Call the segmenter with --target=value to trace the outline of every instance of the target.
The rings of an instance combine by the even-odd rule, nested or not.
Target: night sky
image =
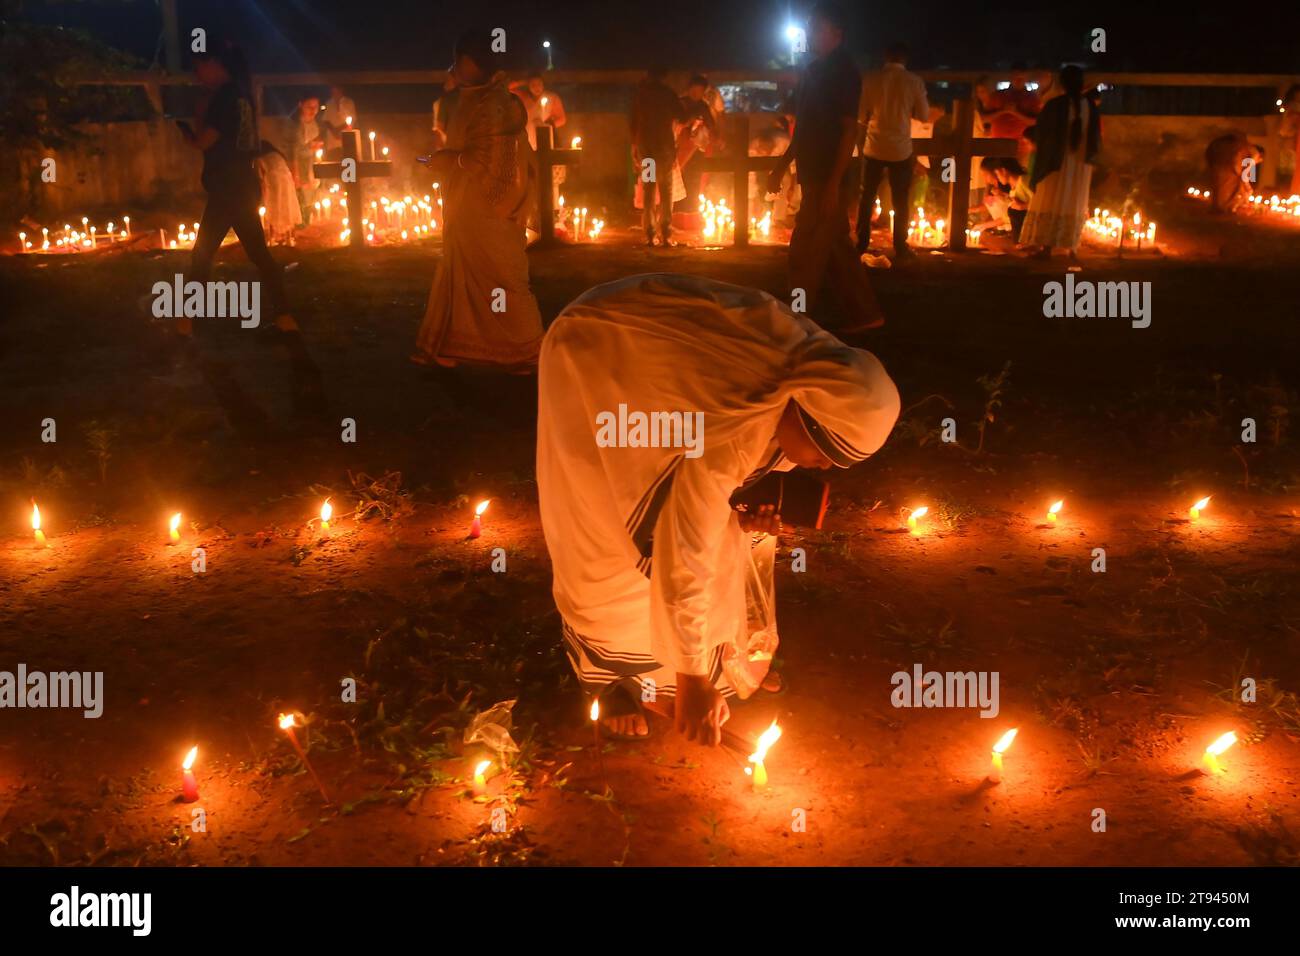
[[[453,3],[419,0],[179,0],[184,34],[194,25],[236,37],[244,45],[255,72],[292,72],[319,69],[441,68],[448,64],[452,41],[459,32],[471,26],[506,27],[515,69],[546,65],[540,45],[544,38],[553,42],[556,68],[640,68],[656,53],[666,67],[678,69],[762,68],[785,53],[783,29],[792,12],[800,20],[810,4],[770,0],[669,0],[642,4],[615,0],[495,0],[491,2]],[[849,43],[870,61],[888,41],[900,39],[912,46],[914,67],[969,69],[1004,67],[1017,60],[1048,67],[1073,59],[1106,70],[1201,72],[1300,72],[1300,13],[1293,3],[1270,6],[1200,2],[1169,4],[1120,3],[890,2],[856,0],[843,5],[854,19]],[[155,57],[160,21],[156,0],[8,0],[6,17],[80,28],[149,62]],[[1106,28],[1109,53],[1098,57],[1087,50],[1092,28]]]

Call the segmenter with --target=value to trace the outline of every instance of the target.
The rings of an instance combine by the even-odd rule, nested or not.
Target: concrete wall
[[[158,208],[184,214],[202,201],[199,180],[201,156],[186,145],[172,121],[158,120],[82,126],[86,139],[75,147],[52,153],[57,162],[58,182],[40,183],[40,154],[0,150],[0,169],[9,187],[0,191],[0,212],[13,221],[25,215],[42,222],[79,215],[117,216],[135,210]],[[1172,177],[1195,177],[1202,168],[1204,147],[1214,137],[1235,129],[1264,140],[1266,118],[1242,118],[1122,115],[1104,117],[1105,161],[1112,168],[1133,173],[1151,172]],[[571,172],[562,192],[572,201],[615,212],[630,206],[630,147],[625,116],[617,113],[569,113],[569,123],[558,133],[559,144],[567,146],[574,135],[583,136],[582,166]],[[396,172],[391,181],[373,183],[371,196],[430,193],[432,178],[414,159],[432,150],[430,117],[421,113],[366,116],[366,128],[379,131],[378,144],[391,146]],[[290,121],[280,117],[262,118],[262,137],[285,150]],[[740,131],[733,126],[728,142],[737,142]]]

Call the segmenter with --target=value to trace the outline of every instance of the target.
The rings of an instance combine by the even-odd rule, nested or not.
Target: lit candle
[[[768,778],[764,762],[768,751],[775,742],[781,737],[782,732],[775,719],[770,726],[759,738],[755,753],[750,755],[748,760],[755,765],[752,769],[753,789],[758,792],[767,788]],[[750,768],[745,768],[747,774],[752,772]]]
[[[491,765],[491,760],[482,760],[474,767],[473,784],[473,792],[475,796],[483,796],[486,792],[486,781],[485,774]]]
[[[183,802],[195,802],[199,798],[199,793],[196,778],[192,769],[197,755],[198,747],[194,746],[188,753],[182,764],[183,776]]]
[[[130,216],[124,216],[123,220],[125,228],[125,233],[129,238],[130,232]]]
[[[170,518],[169,531],[170,543],[174,545],[180,540],[180,534],[179,529],[182,518],[182,513],[176,513]]]
[[[475,509],[475,514],[468,536],[469,539],[475,539],[481,536],[481,516],[487,509],[491,499],[487,499],[480,502]]]
[[[39,508],[32,499],[32,515],[31,522],[34,533],[36,547],[41,548],[48,547],[46,537],[44,533],[41,529],[41,518]]]
[[[1047,521],[1049,525],[1056,525],[1059,513],[1063,507],[1063,500],[1058,500],[1050,506],[1047,515]]]
[[[1003,762],[1003,754],[1008,749],[1018,733],[1018,728],[1013,728],[1004,734],[992,748],[992,758],[990,771],[988,776],[989,782],[998,783],[1002,780]]]
[[[322,505],[320,511],[320,530],[322,535],[328,535],[330,528],[330,521],[332,517],[332,504],[328,498]]]
[[[280,729],[284,730],[295,751],[309,772],[327,804],[333,803],[297,739],[294,729],[296,725],[295,714],[282,714],[278,715],[278,724]]]
[[[571,141],[571,149],[581,149],[582,137],[578,136],[574,136]]]
[[[919,527],[918,522],[928,514],[928,506],[922,506],[912,510],[906,521],[907,528],[914,533],[919,533]]]
[[[1217,758],[1238,741],[1235,732],[1230,731],[1222,735],[1208,746],[1203,756],[1203,772],[1209,775],[1215,775],[1223,772]]]
[[[376,134],[373,130],[368,133],[369,147],[369,159],[373,161],[375,158],[375,142]]]
[[[345,116],[345,127],[349,129],[351,128],[353,121],[353,116]]]
[[[1212,496],[1206,496],[1193,504],[1189,510],[1189,520],[1194,522],[1198,520],[1202,511],[1208,506]]]

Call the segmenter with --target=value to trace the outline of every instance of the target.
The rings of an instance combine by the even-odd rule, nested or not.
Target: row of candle
[[[1300,194],[1293,194],[1285,199],[1276,194],[1265,200],[1262,195],[1257,194],[1250,197],[1247,204],[1247,211],[1257,214],[1272,214],[1296,217],[1300,217]],[[1188,197],[1199,200],[1210,201],[1212,191],[1200,189],[1196,187],[1188,187],[1186,193]]]
[[[1143,244],[1154,245],[1157,227],[1154,221],[1147,222],[1144,229],[1141,212],[1134,212],[1130,225],[1120,216],[1113,216],[1109,210],[1096,207],[1092,217],[1085,221],[1085,230],[1089,237],[1099,242],[1109,243],[1114,242],[1122,249],[1126,238],[1134,242],[1139,251]]]
[[[598,218],[594,219],[589,218],[589,212],[587,207],[568,206],[565,196],[558,196],[558,207],[556,211],[556,224],[563,226],[570,234],[570,238],[576,241],[585,238],[594,240],[598,238],[605,225],[604,221]]]
[[[747,759],[753,767],[745,767],[745,774],[751,776],[753,789],[758,793],[768,788],[769,780],[765,762],[770,749],[784,733],[782,729],[775,720],[759,737],[755,751]],[[1201,772],[1209,777],[1226,773],[1219,758],[1239,740],[1234,731],[1227,731],[1207,745],[1202,757]],[[283,731],[315,782],[328,806],[332,800],[297,739],[295,731],[296,719],[294,714],[280,714],[277,719],[278,726]],[[991,748],[990,766],[987,778],[991,784],[1000,784],[1003,778],[1005,756],[1018,734],[1018,728],[1012,728],[1001,735]],[[182,800],[194,803],[200,796],[194,767],[199,749],[195,744],[182,761]],[[481,759],[475,763],[472,773],[472,794],[478,798],[487,794],[487,773],[493,764],[491,760]],[[597,699],[591,705],[590,716],[598,735],[599,703]]]
[[[923,521],[929,512],[929,506],[922,505],[906,510],[905,527],[914,534],[920,534],[923,529]],[[1200,520],[1202,512],[1208,508],[1213,496],[1206,496],[1199,499],[1188,508],[1188,520],[1194,523]],[[1045,521],[1048,526],[1055,527],[1065,504],[1064,499],[1053,502],[1049,505],[1045,514]]]
[[[1202,758],[1201,770],[1204,774],[1214,776],[1225,772],[1218,758],[1239,740],[1234,731],[1228,731],[1218,737],[1207,746]],[[991,751],[991,760],[988,778],[990,783],[996,784],[1001,782],[1004,768],[1004,756],[1018,734],[1018,728],[1012,728],[1001,736],[994,744]]]
[[[905,509],[905,527],[914,534],[921,534],[924,529],[924,521],[930,510],[928,504]],[[48,546],[46,537],[42,529],[42,517],[37,503],[32,499],[31,523],[37,546],[42,547]],[[492,499],[485,499],[477,504],[467,538],[475,539],[481,536],[482,518]],[[1194,502],[1188,509],[1188,520],[1193,523],[1197,522],[1212,500],[1212,496],[1205,496]],[[320,529],[323,535],[328,535],[333,510],[331,500],[327,498],[320,508]],[[1066,502],[1062,499],[1050,504],[1045,513],[1045,521],[1048,526],[1055,527]],[[176,544],[180,538],[179,529],[182,519],[181,513],[177,512],[169,519],[169,536],[171,544]]]
[[[715,239],[721,243],[734,238],[735,221],[733,213],[728,207],[725,199],[720,199],[716,204],[701,193],[698,197],[698,210],[703,220],[701,234],[706,239]]]
[[[745,767],[745,773],[752,776],[754,790],[761,791],[768,787],[768,777],[765,762],[768,751],[783,734],[776,720],[759,738],[755,750],[747,759],[754,767]],[[1203,768],[1207,774],[1217,774],[1223,771],[1217,759],[1238,740],[1234,732],[1227,732],[1211,743],[1204,753]],[[1005,732],[992,747],[989,780],[993,783],[1001,783],[1004,755],[1017,735],[1018,727]],[[293,746],[314,779],[326,802],[330,802],[327,792],[298,743],[292,730],[295,725],[293,714],[279,716],[279,726],[286,731]],[[198,750],[197,745],[189,752],[183,764],[183,795],[188,802],[197,799],[198,791],[193,766]],[[492,763],[484,759],[476,764],[473,774],[473,792],[477,797],[486,794],[486,773]],[[490,503],[490,498],[476,504],[468,538],[475,539],[481,536],[482,518]],[[322,538],[328,538],[333,512],[331,500],[327,498],[320,508],[320,531]],[[906,524],[916,534],[921,530],[920,522],[928,512],[928,505],[911,509]],[[33,500],[32,522],[38,546],[45,546],[39,509]],[[178,543],[182,515],[176,512],[169,521],[170,544]],[[1211,500],[1208,496],[1194,503],[1189,509],[1189,519],[1195,522]],[[1047,523],[1055,525],[1065,500],[1058,500],[1049,506],[1046,515]],[[598,698],[591,703],[590,716],[598,740],[600,708]]]
[[[108,221],[105,232],[100,232],[97,226],[90,223],[89,218],[82,216],[81,221],[82,227],[79,231],[66,222],[62,230],[54,233],[53,240],[48,227],[42,227],[40,245],[36,244],[35,237],[29,239],[26,231],[19,231],[19,252],[53,254],[92,251],[98,248],[100,243],[110,244],[127,239],[131,235],[130,216],[123,216],[123,228],[119,231],[115,221]]]
[[[923,248],[939,248],[945,246],[948,241],[947,221],[941,218],[931,222],[927,217],[923,206],[917,206],[917,219],[909,220],[907,239],[908,244]],[[982,230],[966,228],[965,234],[968,247],[981,246]],[[873,222],[882,215],[882,203],[877,197],[874,207]],[[895,211],[891,209],[889,215],[889,231],[892,236],[895,219]]]

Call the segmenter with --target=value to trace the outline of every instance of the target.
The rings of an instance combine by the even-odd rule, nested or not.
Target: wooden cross
[[[974,108],[973,98],[957,100],[952,134],[947,137],[913,139],[913,156],[953,158],[952,179],[949,185],[948,215],[949,233],[949,251],[963,251],[966,247],[966,225],[969,220],[969,193],[971,174],[971,160],[975,157],[1015,157],[1018,153],[1019,143],[1016,139],[977,137],[973,136]],[[891,197],[896,211],[907,217],[907,197],[902,198],[903,205],[900,210],[898,197]]]
[[[579,165],[582,151],[578,149],[555,148],[554,143],[554,129],[549,125],[544,124],[536,127],[536,149],[538,173],[538,213],[539,237],[532,245],[551,245],[556,243],[554,213],[552,194],[553,168],[557,166],[566,167]]]
[[[749,172],[757,172],[764,178],[782,158],[781,156],[752,156],[742,153],[735,155],[726,155],[718,157],[698,157],[691,161],[704,172],[729,172],[733,174],[733,194],[732,209],[734,217],[734,246],[741,248],[748,247],[750,222],[749,203]],[[749,141],[747,121],[744,129],[745,135],[739,139],[742,147],[747,150]]]
[[[342,179],[344,160],[355,160],[355,175],[344,183],[347,200],[350,236],[350,247],[355,250],[364,248],[366,232],[361,220],[366,214],[361,181],[366,178],[382,178],[392,175],[392,161],[363,161],[360,157],[361,134],[359,130],[341,130],[340,134],[342,138],[343,161],[336,163],[313,163],[313,173],[319,179]]]

